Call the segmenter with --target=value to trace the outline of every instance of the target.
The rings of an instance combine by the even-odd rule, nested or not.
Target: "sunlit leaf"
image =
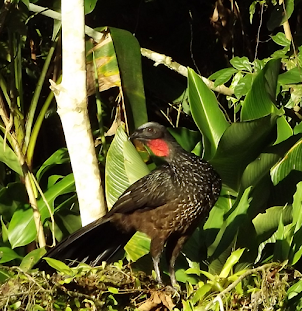
[[[15,259],[20,259],[23,257],[19,255],[15,252],[15,251],[8,247],[0,247],[0,263],[5,263],[11,261]]]
[[[110,31],[113,41],[116,54],[122,82],[122,87],[125,100],[130,104],[131,110],[129,109],[127,109],[128,120],[133,127],[136,128],[148,121],[146,103],[142,73],[141,60],[141,55],[139,43],[133,34],[126,30],[110,27]],[[132,112],[129,115],[129,110]]]
[[[280,59],[273,59],[268,62],[263,69],[257,75],[253,81],[252,86],[250,90],[247,94],[243,103],[242,102],[241,119],[242,121],[251,120],[257,119],[268,115],[272,113],[278,114],[277,113],[281,114],[283,112],[279,112],[274,103],[276,95],[277,79],[280,66]]]
[[[216,151],[220,139],[225,130],[229,127],[229,123],[226,120],[222,111],[220,110],[218,102],[213,92],[206,86],[202,80],[193,70],[189,68],[188,71],[188,80],[189,98],[190,106],[193,118],[203,136],[202,136],[204,148],[204,155],[205,159],[209,159],[213,157]]]
[[[271,172],[271,178],[274,185],[276,185],[281,181],[293,170],[297,170],[302,171],[302,139],[300,139],[286,154],[277,164],[272,167]]]
[[[219,173],[224,183],[235,191],[238,191],[242,174],[249,163],[256,159],[256,158],[270,142],[275,141],[276,127],[276,122],[277,116],[272,115],[254,121],[233,123],[224,133],[219,143],[217,151],[213,159],[210,161]]]
[[[20,263],[20,268],[25,272],[29,271],[40,259],[42,256],[46,254],[46,250],[43,248],[40,248],[36,249],[27,254],[22,260],[21,265]]]
[[[37,180],[39,181],[42,177],[45,172],[56,165],[62,164],[70,162],[69,154],[67,148],[61,148],[53,153],[41,166],[37,172],[36,175]]]
[[[216,258],[221,254],[228,248],[235,236],[237,232],[241,225],[244,225],[244,220],[246,217],[246,213],[250,205],[251,198],[249,196],[251,188],[247,188],[243,194],[242,197],[237,199],[237,204],[235,203],[231,211],[229,212],[227,217],[221,227],[217,235],[215,240],[212,244],[208,249],[208,256]]]
[[[119,127],[113,140],[108,151],[106,162],[105,181],[107,203],[110,209],[116,201],[123,192],[135,181],[147,174],[149,170],[138,154],[135,148],[129,140],[122,127]]]
[[[72,269],[69,267],[64,263],[60,261],[53,258],[45,257],[44,256],[42,260],[46,260],[46,261],[49,265],[50,266],[58,271],[71,276],[74,274]]]
[[[107,90],[113,87],[121,87],[121,79],[117,59],[116,54],[113,43],[110,33],[106,32],[104,35],[104,39],[102,40],[87,53],[87,68],[88,82],[91,78],[92,89],[94,88],[95,66],[96,66],[99,88],[100,92]],[[92,53],[93,57],[90,57]],[[90,94],[90,91],[87,92]]]
[[[237,72],[237,70],[233,68],[224,68],[226,69],[222,69],[216,72],[209,77],[210,80],[215,80],[214,86],[216,87],[229,81],[232,76]]]
[[[223,268],[219,275],[222,278],[227,278],[229,275],[234,266],[240,259],[245,249],[237,249],[237,250],[231,253],[223,267]]]
[[[246,57],[240,57],[236,56],[230,60],[231,65],[235,68],[239,70],[245,71],[252,72],[252,69],[251,64],[248,58]]]
[[[0,162],[2,162],[4,163],[14,171],[20,175],[22,176],[23,174],[21,166],[17,156],[16,155],[10,147],[8,146],[7,141],[6,141],[5,145],[4,142],[3,138],[0,134]]]
[[[26,245],[36,239],[36,229],[33,217],[33,212],[31,207],[27,204],[22,206],[17,209],[12,218],[8,228],[9,240],[13,248],[20,246]],[[57,197],[66,193],[75,192],[75,186],[74,182],[73,173],[65,177],[50,188],[44,193],[46,199],[53,213],[54,210],[54,202]],[[39,211],[41,216],[42,224],[46,218],[50,217],[49,211],[44,201],[40,198],[37,202]]]
[[[290,40],[286,38],[285,34],[282,32],[278,32],[276,35],[272,36],[271,37],[274,42],[279,45],[284,46],[288,46],[292,43],[291,42]]]
[[[147,235],[143,234],[145,233],[137,232],[129,241],[124,248],[126,248],[125,249],[127,253],[127,257],[129,260],[136,261],[140,258],[148,253],[150,249],[150,239]]]

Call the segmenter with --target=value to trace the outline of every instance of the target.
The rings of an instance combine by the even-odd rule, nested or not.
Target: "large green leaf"
[[[134,182],[145,175],[149,173],[149,169],[140,157],[134,146],[129,140],[121,125],[117,130],[117,131],[108,151],[106,162],[105,180],[106,198],[110,209],[122,193]]]
[[[121,80],[116,53],[112,39],[110,34],[104,31],[104,40],[102,40],[96,45],[92,47],[90,41],[86,42],[86,49],[89,49],[86,59],[87,63],[86,65],[87,69],[88,91],[88,95],[94,93],[95,89],[95,71],[97,72],[98,86],[100,92],[107,90],[113,87],[121,87]]]
[[[214,242],[208,247],[208,256],[213,260],[211,264],[214,269],[216,273],[222,269],[223,265],[223,258],[227,258],[229,256],[229,252],[232,246],[232,242],[235,238],[236,234],[241,226],[245,225],[245,220],[247,216],[247,212],[250,205],[250,194],[251,188],[246,189],[241,198],[237,198],[237,200],[234,205],[232,209],[227,213],[225,221],[223,222]]]
[[[186,128],[179,127],[177,128],[170,128],[168,129],[169,131],[173,136],[176,140],[186,151],[191,152],[200,141],[201,140],[201,136],[199,131],[196,131],[190,130]]]
[[[292,222],[292,207],[290,206],[285,207],[281,206],[275,206],[268,209],[264,213],[260,213],[252,220],[257,235],[257,239],[258,243],[262,242],[269,238],[277,229],[279,224],[280,218],[282,215],[283,223],[286,225]]]
[[[297,189],[295,195],[294,193],[293,206],[293,216],[294,236],[293,241],[291,247],[292,245],[292,262],[290,263],[295,264],[301,258],[302,254],[302,215],[301,211],[302,195],[302,182],[301,182],[297,184]]]
[[[0,247],[0,263],[5,263],[11,261],[15,259],[22,259],[22,256],[18,255],[15,251],[8,247]]]
[[[6,141],[5,145],[4,146],[4,141],[1,135],[0,136],[0,162],[2,162],[4,163],[13,170],[20,175],[23,175],[22,169],[18,159],[16,155],[13,151],[8,145]]]
[[[69,154],[67,148],[61,148],[55,152],[43,163],[39,169],[36,174],[36,177],[38,181],[42,178],[43,174],[49,169],[56,165],[70,162]]]
[[[276,96],[277,81],[280,64],[280,60],[274,59],[269,61],[261,71],[257,75],[253,81],[252,86],[250,90],[247,94],[242,104],[241,116],[241,120],[244,121],[257,119],[268,115],[272,113],[279,114],[279,111],[274,104]]]
[[[147,112],[144,91],[141,63],[141,55],[139,43],[135,37],[129,32],[125,30],[110,27],[110,33],[111,33],[118,62],[118,64],[122,81],[122,86],[125,98],[130,104],[131,115],[128,114],[128,120],[132,120],[131,124],[135,129],[147,121]]]
[[[42,256],[46,254],[46,250],[43,248],[40,248],[36,249],[27,254],[22,260],[21,265],[20,263],[20,268],[25,272],[29,271],[39,260]]]
[[[206,244],[209,246],[213,243],[215,239],[217,234],[222,226],[224,222],[224,216],[232,207],[235,201],[235,198],[229,190],[224,187],[222,187],[221,193],[215,205],[211,210],[209,214],[209,216],[203,228],[205,233],[206,240]]]
[[[222,178],[223,183],[236,191],[238,191],[242,174],[248,164],[256,159],[256,158],[270,142],[274,141],[276,132],[276,122],[277,116],[273,115],[270,115],[263,118],[253,121],[233,123],[224,133],[219,143],[217,151],[213,159],[210,161],[218,172]]]
[[[36,229],[33,217],[33,212],[31,207],[27,204],[19,207],[14,214],[8,228],[8,232],[9,240],[13,248],[20,246],[26,245],[36,239]],[[73,173],[65,177],[50,188],[44,194],[47,201],[50,207],[52,212],[54,211],[54,204],[55,200],[58,196],[72,192],[75,192],[75,186],[74,182]],[[50,216],[49,211],[45,203],[41,198],[37,202],[39,211],[41,216],[41,221],[44,222],[44,220]]]
[[[295,67],[278,76],[278,82],[280,85],[291,84],[301,83],[302,79],[302,75],[301,71],[299,67]]]
[[[219,142],[222,135],[229,126],[229,124],[226,120],[223,113],[219,108],[219,104],[214,94],[204,83],[200,77],[193,70],[189,68],[188,71],[188,87],[190,108],[192,113],[193,118],[203,136],[204,154],[205,159],[209,159],[213,157],[216,151]]]
[[[262,152],[255,160],[248,164],[242,176],[240,186],[241,189],[245,189],[250,186],[255,187],[261,179],[269,174],[272,167],[287,153],[289,149],[293,147],[301,137],[301,135],[295,135],[278,144],[271,146],[262,150]]]
[[[278,163],[271,168],[271,178],[274,185],[276,185],[281,181],[293,170],[295,170],[302,171],[302,139],[300,139],[285,155]]]
[[[273,10],[270,15],[269,19],[267,23],[267,28],[271,31],[280,26],[286,21],[289,19],[292,14],[294,10],[295,2],[294,0],[289,0],[285,1],[276,1],[274,5]],[[286,15],[284,12],[284,6],[285,4],[285,9]]]
[[[0,191],[0,214],[6,222],[10,221],[13,214],[17,208],[20,204],[25,204],[28,200],[27,193],[26,193],[24,184],[20,182],[9,183],[6,187],[3,187]]]

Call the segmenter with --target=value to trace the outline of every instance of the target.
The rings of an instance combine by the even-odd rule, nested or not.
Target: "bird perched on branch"
[[[125,246],[128,241],[136,231],[140,231],[148,235],[151,239],[150,250],[158,283],[162,283],[159,266],[160,258],[166,244],[166,258],[169,265],[169,272],[173,288],[177,285],[174,268],[175,262],[184,244],[202,220],[206,217],[218,198],[221,190],[221,179],[209,163],[183,149],[168,132],[164,126],[154,122],[150,122],[141,126],[130,136],[131,140],[143,143],[149,153],[163,159],[165,163],[160,166],[130,186],[119,198],[112,208],[105,216],[78,230],[49,251],[46,256],[67,262],[71,260],[85,262],[94,266],[104,261],[110,261],[116,252]],[[41,269],[47,269],[46,261],[40,261],[37,266]]]

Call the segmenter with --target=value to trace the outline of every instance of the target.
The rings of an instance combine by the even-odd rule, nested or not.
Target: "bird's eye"
[[[148,133],[154,133],[155,132],[153,128],[150,127],[146,129]]]

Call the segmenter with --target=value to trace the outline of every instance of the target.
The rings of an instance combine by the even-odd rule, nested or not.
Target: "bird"
[[[104,261],[111,262],[115,254],[125,246],[135,232],[141,231],[151,238],[150,250],[157,282],[163,285],[159,266],[162,253],[165,247],[166,258],[169,268],[169,273],[172,287],[176,288],[178,284],[175,275],[175,262],[183,246],[202,220],[206,218],[219,197],[221,189],[221,179],[210,163],[195,155],[183,149],[164,126],[155,122],[148,122],[139,127],[130,136],[131,141],[143,144],[152,157],[160,158],[162,164],[127,188],[106,215],[83,227],[73,233],[64,240],[48,251],[45,256],[67,262],[84,262],[94,266],[99,265]],[[47,270],[48,265],[43,259],[36,266],[42,270]]]

